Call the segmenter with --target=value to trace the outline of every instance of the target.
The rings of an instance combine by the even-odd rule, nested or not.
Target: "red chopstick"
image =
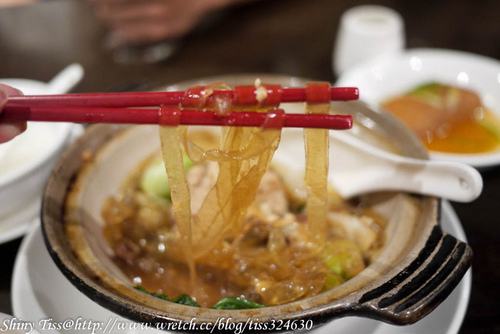
[[[38,96],[34,95],[20,96],[10,96],[5,108],[27,106],[49,106],[98,107],[111,107],[115,108],[136,107],[142,107],[166,105],[177,105],[182,104],[186,107],[194,107],[193,103],[197,103],[201,100],[195,91],[191,90],[186,92],[182,91],[162,92],[138,92],[116,93],[99,93],[52,95]],[[283,102],[299,102],[307,100],[306,88],[282,88],[276,85],[265,85],[267,97],[258,103],[256,90],[255,86],[236,86],[233,90],[213,91],[213,95],[205,102],[209,105],[216,95],[225,95],[231,97],[234,105],[249,105],[276,106]],[[343,101],[359,99],[359,89],[352,87],[331,87],[329,90],[330,100]],[[198,105],[195,107],[202,107]]]
[[[127,123],[131,124],[200,125],[253,126],[276,128],[287,127],[296,127],[338,129],[347,129],[352,127],[352,116],[330,115],[289,114],[277,108],[282,102],[328,103],[332,100],[353,100],[359,97],[359,89],[351,87],[332,87],[326,82],[307,83],[305,88],[283,88],[279,85],[260,84],[256,85],[236,86],[231,90],[214,90],[209,86],[194,86],[185,91],[165,92],[118,93],[76,94],[36,96],[10,96],[0,116],[0,121],[46,121],[86,123]],[[213,111],[218,105],[222,100],[229,111],[232,105],[258,108],[269,107],[269,113],[248,112],[232,112],[227,115],[220,115]],[[130,107],[143,107],[138,110]]]
[[[352,127],[353,121],[351,115],[298,114],[285,113],[282,109],[271,109],[268,113],[246,112],[232,112],[225,116],[219,115],[213,111],[206,111],[183,109],[171,106],[156,108],[146,108],[142,109],[126,108],[63,107],[32,106],[34,107],[11,107],[4,109],[0,116],[0,121],[49,121],[84,123],[119,123],[136,124],[191,125],[247,126],[271,128],[293,127],[304,128],[322,128],[336,130],[348,129]]]

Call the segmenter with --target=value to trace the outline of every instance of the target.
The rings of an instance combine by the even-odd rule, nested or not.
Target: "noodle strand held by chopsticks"
[[[193,228],[194,235],[193,239],[196,245],[195,258],[202,256],[214,247],[217,242],[230,230],[239,230],[248,208],[254,200],[262,177],[268,168],[275,151],[278,147],[280,136],[280,130],[266,130],[246,128],[231,128],[223,134],[220,152],[224,159],[219,160],[219,174],[215,185],[206,197],[198,214],[194,217]],[[246,148],[248,152],[239,152],[245,155],[249,152],[261,152],[260,154],[242,159],[238,158],[238,148]],[[231,153],[235,154],[232,159],[227,159]]]
[[[183,159],[183,154],[181,146],[182,138],[187,130],[185,126],[159,126],[163,157],[170,185],[173,210],[181,238],[181,244],[183,248],[186,262],[189,267],[192,287],[194,287],[196,274],[195,271],[195,265],[193,255],[193,247],[191,217],[191,209],[190,204],[191,198],[185,174]],[[160,110],[160,119],[167,117],[172,118],[168,107],[162,107]]]
[[[327,183],[329,164],[329,139],[328,130],[322,129],[304,129],[304,139],[306,160],[305,181],[307,188],[307,203],[306,201],[308,227],[310,239],[319,251],[322,249],[326,239],[326,235],[327,221],[326,222],[328,192]],[[327,97],[328,83],[314,83],[307,86],[306,91],[314,90],[315,93],[325,91],[323,101],[319,100],[312,101],[308,98],[307,105],[307,112],[311,114],[328,114],[330,107],[329,98]]]
[[[229,231],[240,232],[248,208],[254,200],[261,180],[268,168],[275,152],[279,145],[281,130],[243,127],[222,127],[219,148],[206,150],[187,138],[187,130],[176,121],[176,114],[167,107],[163,107],[160,112],[160,124],[167,125],[160,128],[163,153],[171,188],[171,196],[176,220],[182,239],[181,243],[186,249],[186,258],[188,263],[194,267],[194,261],[212,250],[223,237],[227,237]],[[205,198],[197,214],[193,215],[190,209],[190,194],[182,161],[182,153],[181,144],[183,144],[188,156],[197,163],[201,163],[205,160],[217,161],[219,168],[219,173],[215,184]],[[218,82],[217,86],[208,86],[209,90],[227,88]],[[226,101],[220,100],[222,104],[227,105]]]

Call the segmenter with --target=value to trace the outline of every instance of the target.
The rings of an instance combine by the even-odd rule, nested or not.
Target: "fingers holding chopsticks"
[[[27,126],[27,121],[18,121],[14,122],[0,122],[0,143],[6,142],[12,139],[26,130]],[[0,114],[7,102],[10,95],[23,95],[21,91],[7,85],[0,84]]]

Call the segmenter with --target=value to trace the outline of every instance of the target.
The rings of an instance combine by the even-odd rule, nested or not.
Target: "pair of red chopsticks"
[[[198,86],[185,91],[82,94],[51,95],[41,96],[11,96],[0,116],[1,121],[38,121],[88,123],[127,123],[131,124],[198,125],[260,126],[273,128],[292,127],[339,129],[347,129],[352,127],[352,117],[347,115],[288,114],[277,108],[281,102],[302,102],[315,103],[354,100],[359,98],[358,89],[349,87],[331,87],[326,83],[310,83],[304,88],[283,88],[279,85],[243,86],[235,86],[233,90],[212,90],[206,86]],[[269,113],[248,112],[229,112],[226,116],[210,110],[216,103],[217,99],[223,96],[235,106],[260,107],[270,107]]]

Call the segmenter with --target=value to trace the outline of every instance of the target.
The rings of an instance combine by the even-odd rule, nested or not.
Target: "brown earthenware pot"
[[[400,325],[414,323],[428,314],[451,293],[471,264],[472,253],[469,246],[443,231],[439,223],[439,198],[392,193],[370,195],[374,201],[378,201],[381,212],[390,221],[386,231],[386,244],[380,256],[362,272],[339,287],[310,298],[283,305],[249,310],[220,310],[192,307],[176,304],[153,297],[135,289],[130,281],[112,261],[112,251],[103,237],[101,211],[104,200],[114,193],[138,163],[160,147],[157,126],[101,125],[90,126],[84,135],[64,153],[48,182],[43,200],[42,224],[45,241],[51,255],[58,267],[79,290],[100,305],[122,316],[139,322],[168,323],[179,321],[201,323],[214,323],[223,318],[231,318],[232,323],[246,324],[250,320],[275,331],[277,321],[301,320],[316,327],[338,318],[348,316],[362,316]],[[382,138],[379,144],[390,143],[403,155],[426,159],[427,155],[418,139],[400,123],[382,111],[370,109],[361,102],[331,103],[334,110],[353,114],[359,135],[376,134]],[[241,75],[206,79],[182,84],[174,87],[181,90],[198,83],[223,81],[233,84],[252,84],[257,76],[267,83],[279,83],[285,86],[304,86],[305,79],[275,76]]]

